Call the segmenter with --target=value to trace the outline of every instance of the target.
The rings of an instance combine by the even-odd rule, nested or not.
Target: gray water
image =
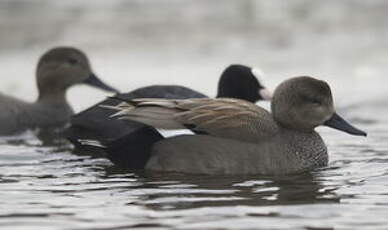
[[[118,168],[105,159],[81,153],[73,153],[72,148],[66,141],[36,134],[34,130],[17,136],[0,138],[0,228],[9,229],[197,229],[388,229],[388,94],[386,90],[388,67],[388,22],[387,17],[388,3],[382,0],[312,1],[308,0],[282,1],[196,1],[192,0],[104,1],[53,1],[43,0],[37,1],[1,0],[0,5],[0,91],[32,101],[37,94],[34,81],[35,66],[40,55],[47,49],[57,45],[74,45],[85,51],[89,56],[95,71],[99,76],[124,91],[155,83],[168,84],[184,84],[214,96],[219,74],[227,64],[242,63],[261,67],[267,75],[263,80],[271,90],[283,80],[296,75],[311,75],[328,81],[332,87],[338,112],[369,134],[367,138],[356,137],[325,128],[318,129],[329,147],[330,166],[306,174],[280,177],[248,176],[230,177],[171,174],[156,174],[140,171],[132,172]],[[70,90],[67,98],[78,112],[108,95],[81,85]]]

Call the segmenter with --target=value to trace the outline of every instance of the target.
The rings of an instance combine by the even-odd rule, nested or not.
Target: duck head
[[[107,91],[118,92],[118,91],[103,82],[92,72],[89,61],[85,54],[76,48],[68,47],[57,47],[48,51],[40,58],[37,69],[37,82],[40,96],[47,94],[49,95],[54,92],[65,92],[70,87],[74,85],[84,83]]]
[[[297,77],[285,81],[278,86],[274,93],[272,100],[271,108],[274,118],[280,125],[284,127],[301,131],[310,132],[314,130],[317,126],[323,125],[346,132],[353,135],[357,135],[366,136],[367,134],[363,131],[354,127],[342,118],[335,112],[331,90],[329,86],[326,82],[309,77]]]
[[[261,83],[257,78],[263,76],[263,72],[259,69],[255,69],[242,65],[236,65],[231,65],[225,69],[221,76],[218,86],[218,93],[217,97],[232,98],[242,99],[254,103],[260,100],[271,100],[271,94]]]

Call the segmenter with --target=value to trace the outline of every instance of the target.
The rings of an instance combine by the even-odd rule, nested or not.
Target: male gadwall
[[[125,122],[115,119],[105,119],[110,115],[110,111],[100,107],[100,105],[114,105],[118,102],[113,99],[107,99],[72,117],[71,121],[71,125],[65,132],[65,136],[80,150],[90,151],[94,152],[101,149],[84,145],[83,140],[94,139],[101,142],[110,147],[102,153],[108,155],[112,161],[122,163],[127,167],[136,168],[140,168],[144,167],[145,159],[148,159],[147,155],[148,147],[157,141],[162,139],[162,136],[153,128],[137,122]],[[259,69],[237,64],[231,65],[224,70],[219,80],[217,97],[236,98],[252,102],[256,102],[259,100],[269,100],[271,96],[270,92],[262,84],[258,79],[263,76],[263,72]],[[168,86],[156,85],[138,89],[128,93],[118,95],[118,97],[127,99],[144,98],[158,98],[177,99],[200,98],[207,98],[204,94],[185,87],[172,85]],[[141,160],[139,165],[134,156],[130,157],[128,162],[128,153],[135,151]]]
[[[23,101],[6,95],[0,94],[0,106],[1,110],[0,117],[0,135],[9,135],[24,131],[28,129],[59,127],[67,123],[74,112],[66,100],[66,90],[71,86],[79,83],[83,83],[109,91],[118,92],[104,83],[93,74],[87,57],[80,50],[69,47],[59,47],[51,49],[40,58],[37,69],[37,84],[39,92],[39,96],[36,102],[32,103]]]
[[[137,121],[156,127],[167,129],[178,129],[189,128],[203,135],[183,135],[165,139],[158,142],[152,146],[152,154],[145,167],[150,170],[205,174],[256,174],[271,175],[290,174],[303,172],[327,165],[328,161],[327,148],[319,134],[314,130],[317,126],[324,125],[355,135],[362,135],[366,137],[366,133],[352,126],[335,113],[331,91],[327,83],[310,77],[296,77],[288,80],[280,84],[274,93],[271,106],[272,114],[264,109],[249,102],[233,99],[199,99],[177,100],[153,99],[138,99],[128,100],[121,98],[116,98],[125,101],[116,106],[104,106],[119,111],[112,116]]]

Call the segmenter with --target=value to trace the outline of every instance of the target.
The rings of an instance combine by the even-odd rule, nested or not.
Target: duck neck
[[[38,103],[49,104],[63,104],[68,105],[66,97],[66,91],[64,90],[50,90],[46,91],[40,91],[38,99]]]
[[[315,135],[318,133],[313,129],[296,129],[285,127],[281,125],[279,125],[281,132],[281,133],[292,134],[300,136],[304,136]]]

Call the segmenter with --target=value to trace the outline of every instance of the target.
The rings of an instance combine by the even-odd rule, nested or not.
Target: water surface
[[[226,65],[233,63],[245,63],[262,67],[267,74],[265,84],[272,88],[287,77],[308,74],[327,80],[332,86],[339,112],[353,123],[368,132],[368,138],[356,137],[325,128],[318,129],[328,145],[330,158],[329,166],[306,174],[280,177],[248,176],[199,176],[176,174],[157,174],[141,171],[132,172],[118,168],[105,159],[81,153],[73,153],[72,147],[66,142],[30,132],[17,136],[0,138],[0,229],[58,229],[62,230],[115,229],[232,229],[388,229],[388,132],[386,79],[388,58],[385,48],[388,40],[386,13],[388,8],[385,1],[325,1],[325,4],[303,0],[286,3],[282,1],[228,1],[227,5],[214,1],[113,1],[69,1],[41,1],[0,1],[0,29],[3,34],[0,38],[0,91],[33,101],[36,94],[34,80],[34,67],[40,54],[51,46],[69,44],[82,48],[89,54],[96,73],[123,91],[154,83],[187,85],[214,96],[219,74]],[[76,87],[69,92],[69,100],[77,112],[108,95],[83,87]]]

